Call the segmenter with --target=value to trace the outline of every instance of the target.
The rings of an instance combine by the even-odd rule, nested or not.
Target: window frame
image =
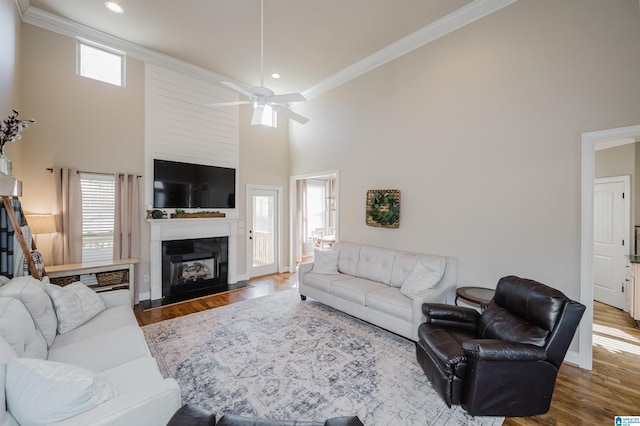
[[[106,46],[102,44],[78,37],[76,40],[76,74],[81,77],[87,78],[109,84],[118,87],[126,87],[126,52]],[[120,59],[120,84],[112,83],[114,82],[107,81],[94,77],[82,74],[81,69],[81,62],[82,58],[81,51],[83,45],[112,55],[118,56]]]

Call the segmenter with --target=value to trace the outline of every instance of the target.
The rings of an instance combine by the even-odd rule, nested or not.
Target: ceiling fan
[[[248,97],[248,101],[235,101],[214,103],[207,105],[211,107],[222,107],[249,104],[254,104],[254,109],[251,125],[263,124],[263,117],[273,111],[286,116],[302,124],[308,123],[309,119],[292,111],[287,107],[281,104],[292,102],[305,102],[306,98],[300,93],[292,93],[276,95],[272,90],[264,86],[264,0],[261,0],[260,45],[260,87],[254,87],[245,86],[231,81],[221,81],[222,84]]]

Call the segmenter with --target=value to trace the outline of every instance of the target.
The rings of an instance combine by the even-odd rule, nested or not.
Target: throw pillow
[[[339,274],[338,269],[338,251],[325,251],[314,249],[314,264],[311,272],[315,272],[321,274]]]
[[[48,282],[48,277],[44,277],[42,282],[30,276],[20,276],[12,279],[5,285],[0,288],[0,297],[12,297],[21,301],[25,306],[31,315],[33,320],[47,342],[47,347],[51,347],[56,337],[57,323],[57,319],[52,301],[45,290],[43,282]]]
[[[432,288],[439,283],[444,273],[444,269],[439,271],[423,266],[421,262],[417,262],[412,272],[407,276],[400,289],[401,293],[410,298],[412,298],[421,291]]]
[[[79,414],[117,396],[117,391],[103,379],[91,371],[78,366],[38,359],[22,358],[12,358],[7,362],[6,381],[6,388],[7,408],[19,424],[40,425],[54,423]]]
[[[47,358],[47,342],[41,332],[37,329],[35,324],[31,315],[23,303],[18,299],[10,297],[0,297],[0,335],[12,348],[18,356],[32,358]]]
[[[52,284],[46,284],[45,287],[53,302],[58,320],[58,332],[61,334],[68,332],[83,324],[98,314],[106,309],[106,307],[100,296],[93,290],[81,282],[76,282],[62,287]]]

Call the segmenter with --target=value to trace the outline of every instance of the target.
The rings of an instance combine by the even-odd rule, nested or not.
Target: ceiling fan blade
[[[250,98],[254,98],[255,94],[247,88],[244,87],[234,82],[230,81],[221,81],[221,85],[222,84],[246,96]]]
[[[266,100],[269,102],[281,103],[298,102],[305,102],[307,99],[300,93],[291,93],[287,94],[283,94],[271,96]]]
[[[275,105],[271,105],[271,106],[275,111],[288,117],[302,124],[308,123],[309,119],[292,111],[287,108],[277,104],[273,104]]]
[[[205,106],[209,107],[224,107],[240,105],[248,104],[253,103],[250,101],[231,101],[227,102],[222,102],[210,103]]]

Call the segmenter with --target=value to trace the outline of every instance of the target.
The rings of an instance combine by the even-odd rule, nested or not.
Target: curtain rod
[[[81,173],[92,174],[109,176],[113,176],[115,174],[113,173],[101,173],[97,172],[81,171],[80,170],[76,172],[79,174]],[[46,170],[50,172],[53,172],[53,168],[47,168]],[[141,175],[136,175],[137,179],[138,178],[144,177]],[[118,173],[118,175],[123,175],[126,173]]]

